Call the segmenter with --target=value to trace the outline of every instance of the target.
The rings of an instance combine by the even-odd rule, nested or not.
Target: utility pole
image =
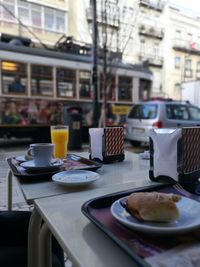
[[[97,18],[97,13],[96,0],[91,0],[93,20],[93,45],[92,54],[93,62],[92,77],[93,95],[93,127],[97,127],[98,126],[99,114],[98,92],[99,91],[98,88],[98,37]]]
[[[107,45],[108,40],[107,25],[107,0],[103,0],[105,1],[102,1],[101,14],[102,12],[102,23],[103,21],[102,30],[102,34],[103,48],[102,52],[103,62],[103,68],[102,87],[102,99],[101,116],[100,116],[101,118],[99,122],[99,126],[101,127],[105,127],[106,125],[106,114],[107,96],[107,89],[108,83],[107,78],[108,74],[107,53],[108,48]]]

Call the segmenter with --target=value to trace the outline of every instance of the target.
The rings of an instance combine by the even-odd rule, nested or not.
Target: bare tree
[[[102,43],[101,42],[102,49],[101,51],[103,66],[101,81],[101,85],[102,101],[100,117],[98,127],[106,127],[106,110],[108,99],[110,92],[113,74],[117,71],[117,65],[121,62],[121,58],[116,56],[123,53],[132,35],[132,31],[135,24],[136,15],[131,17],[128,22],[123,24],[121,23],[126,15],[125,12],[128,11],[124,7],[121,1],[115,0],[115,2],[113,6],[115,10],[112,9],[111,4],[109,0],[101,0],[101,30],[98,32],[101,33],[101,37]],[[120,35],[124,33],[126,29],[126,38],[123,38],[123,40],[120,40]],[[115,54],[111,52],[113,52],[113,43],[116,43]],[[134,20],[133,24],[130,20]],[[134,13],[137,14],[137,12]]]

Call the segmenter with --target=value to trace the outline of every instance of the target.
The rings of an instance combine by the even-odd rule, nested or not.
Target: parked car
[[[126,119],[125,134],[125,139],[129,141],[133,145],[137,145],[143,142],[149,142],[149,129],[154,128],[172,128],[192,126],[200,126],[200,108],[192,105],[188,102],[175,101],[171,100],[157,100],[151,101],[138,103],[133,106],[130,111]]]

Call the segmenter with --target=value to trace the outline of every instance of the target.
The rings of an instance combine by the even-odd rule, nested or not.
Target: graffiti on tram
[[[57,124],[62,123],[64,106],[71,107],[76,106],[81,109],[83,125],[88,126],[92,126],[92,103],[72,103],[74,102],[68,103],[60,101],[41,99],[3,98],[3,96],[0,100],[0,125],[44,125]],[[125,118],[130,108],[130,105],[123,105],[107,104],[106,113],[107,125],[119,125],[125,123]]]
[[[54,101],[42,100],[32,99],[34,100],[24,99],[14,99],[8,98],[10,99],[0,99],[0,124],[18,125],[47,124],[56,123],[60,123],[61,118],[62,104]]]

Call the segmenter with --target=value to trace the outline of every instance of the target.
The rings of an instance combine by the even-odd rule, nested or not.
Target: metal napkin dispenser
[[[91,128],[89,129],[90,151],[90,159],[100,161],[104,163],[111,163],[117,161],[123,161],[124,159],[124,131],[123,127],[117,127],[113,126],[115,127],[95,128]]]
[[[200,194],[200,127],[183,127],[185,128],[169,129],[150,129],[150,169],[149,173],[151,181],[166,182],[171,182],[173,183],[178,182],[187,190],[191,192],[196,194]]]

